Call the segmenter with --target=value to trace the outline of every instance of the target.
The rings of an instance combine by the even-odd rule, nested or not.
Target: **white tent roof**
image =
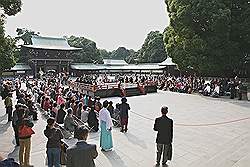
[[[174,65],[172,66],[176,65],[176,64],[172,62],[172,58],[168,57],[167,59],[160,63],[158,64],[161,66],[169,66]]]

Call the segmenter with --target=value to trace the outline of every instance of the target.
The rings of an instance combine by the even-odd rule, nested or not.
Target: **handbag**
[[[18,135],[19,133],[19,138],[23,138],[31,136],[32,134],[36,134],[35,133],[32,128],[26,125],[22,125],[19,127],[19,131]]]

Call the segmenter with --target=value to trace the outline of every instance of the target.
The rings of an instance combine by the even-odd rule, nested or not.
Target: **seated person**
[[[67,111],[68,114],[67,115],[64,120],[64,127],[67,131],[71,132],[71,133],[75,131],[75,129],[78,125],[76,121],[74,120],[73,115],[73,111],[70,107]]]
[[[220,91],[220,86],[217,84],[215,84],[215,87],[212,93],[211,92],[211,97],[219,97]]]
[[[205,96],[209,96],[211,92],[211,88],[209,83],[208,83],[205,88],[203,92],[204,97]]]

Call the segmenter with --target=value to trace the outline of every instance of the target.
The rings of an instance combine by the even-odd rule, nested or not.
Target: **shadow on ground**
[[[10,126],[11,122],[7,122],[6,124],[0,124],[0,134],[1,134],[5,133]]]
[[[123,160],[121,158],[116,152],[115,149],[114,151],[106,152],[103,153],[108,159],[113,167],[127,167]]]
[[[139,146],[144,149],[147,149],[147,145],[146,145],[144,140],[140,139],[136,136],[131,133],[127,132],[129,133],[125,133],[126,138],[127,136],[128,141]]]
[[[15,147],[13,151],[12,152],[8,154],[8,158],[12,158],[15,159],[16,162],[20,161],[19,160],[18,156],[19,158],[19,147]]]

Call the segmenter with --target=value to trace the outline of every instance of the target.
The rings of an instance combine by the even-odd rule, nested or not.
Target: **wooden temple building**
[[[31,67],[33,75],[36,76],[39,72],[43,71],[41,72],[45,73],[49,71],[52,70],[58,73],[64,71],[69,71],[70,65],[73,61],[72,56],[73,52],[81,50],[81,48],[70,47],[65,38],[54,38],[50,37],[32,36],[32,45],[22,45],[21,48],[21,58],[20,62],[28,64]]]
[[[125,73],[148,74],[169,74],[178,75],[179,71],[175,63],[173,63],[171,58],[167,58],[166,60],[161,63],[127,64],[124,60],[104,59],[103,64],[83,63],[74,63],[72,55],[82,49],[70,46],[65,38],[42,37],[40,36],[32,36],[32,45],[21,45],[21,50],[20,63],[19,63],[8,71],[10,74],[10,72],[14,75],[32,75],[36,77],[41,73],[45,74],[50,71],[53,71],[57,73],[63,72],[67,72],[74,76],[80,76],[84,74],[109,73]]]

